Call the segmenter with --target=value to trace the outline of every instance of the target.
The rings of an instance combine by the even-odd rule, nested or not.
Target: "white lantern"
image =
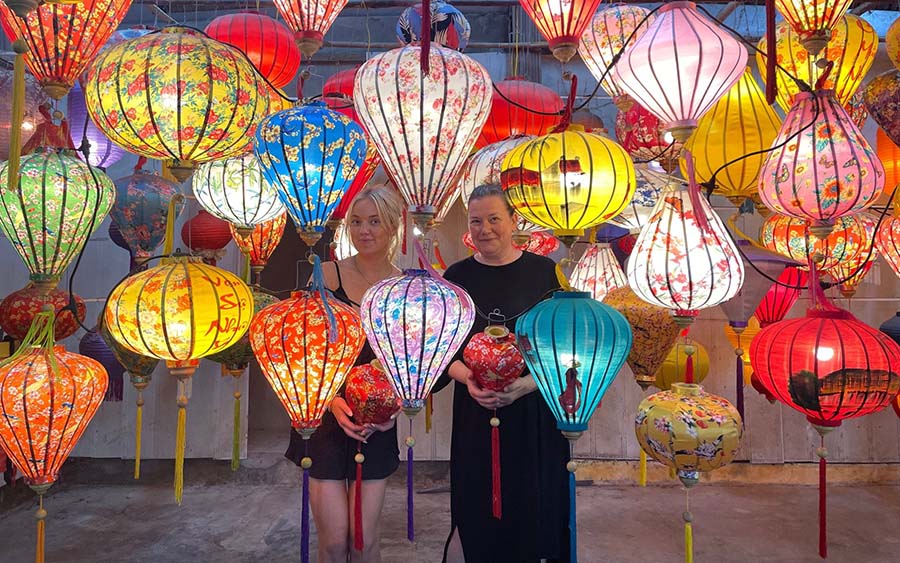
[[[258,160],[250,153],[242,156],[219,161],[207,162],[199,166],[193,180],[193,192],[201,206],[211,214],[234,225],[239,232],[250,233],[256,225],[275,219],[285,212],[285,208],[278,196],[277,192],[264,178]]]

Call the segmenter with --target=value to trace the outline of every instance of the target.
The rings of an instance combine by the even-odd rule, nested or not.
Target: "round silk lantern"
[[[264,176],[277,191],[304,242],[311,247],[321,238],[327,221],[338,202],[358,173],[366,155],[366,142],[362,128],[346,116],[330,109],[322,102],[312,102],[303,106],[281,111],[266,118],[260,125],[254,145],[254,151],[261,164]]]
[[[842,104],[847,104],[859,87],[875,59],[878,46],[878,35],[872,25],[856,15],[849,14],[842,17],[832,31],[823,53],[825,59],[835,65],[827,72],[816,64],[816,57],[808,54],[799,37],[786,22],[779,22],[775,29],[776,44],[774,61],[782,68],[776,73],[777,102],[786,113],[792,108],[800,91],[794,77],[811,86],[818,85],[822,89],[834,90],[836,99]],[[757,50],[756,59],[761,76],[766,80],[765,36],[758,45],[761,50]]]
[[[138,167],[133,175],[127,176],[115,181],[116,199],[109,214],[118,227],[122,237],[127,242],[136,262],[141,263],[151,257],[156,249],[163,241],[168,220],[175,221],[183,208],[183,199],[177,184],[158,175],[145,172]]]
[[[878,75],[868,83],[864,92],[864,98],[866,106],[873,119],[895,145],[900,143],[900,102],[900,70],[894,69]],[[896,184],[888,186],[892,190]]]
[[[225,255],[225,248],[232,238],[228,223],[201,209],[196,216],[184,223],[181,230],[181,239],[195,254],[201,256],[208,265],[215,266],[217,261]]]
[[[429,19],[430,42],[444,47],[460,51],[464,51],[469,41],[471,30],[469,22],[461,12],[449,3],[439,0],[429,1],[430,14]],[[401,44],[407,45],[420,43],[423,37],[422,30],[422,4],[417,4],[407,8],[401,13],[396,26],[396,35]]]
[[[85,87],[85,98],[94,123],[114,142],[132,152],[149,158],[166,160],[173,176],[182,182],[192,174],[196,164],[238,156],[248,149],[258,122],[267,114],[269,105],[269,87],[247,58],[234,47],[211,39],[198,30],[174,26],[133,39],[123,41],[105,50],[88,66]],[[147,68],[166,69],[166,72],[146,73]]]
[[[795,105],[788,114],[775,142],[775,149],[769,153],[759,176],[759,194],[763,203],[775,212],[811,222],[810,232],[820,237],[826,236],[838,218],[855,214],[872,205],[884,188],[884,170],[874,151],[830,91],[797,94]]]
[[[188,403],[186,384],[196,368],[199,359],[225,349],[241,338],[249,326],[253,314],[252,295],[244,282],[229,272],[203,264],[190,257],[175,257],[171,262],[151,268],[127,278],[114,288],[108,297],[104,315],[104,321],[112,338],[133,353],[165,360],[172,375],[178,378],[178,416],[176,442],[175,493],[176,500],[180,505],[183,491],[183,466],[185,447],[186,408]]]
[[[592,16],[597,10],[601,0],[542,0],[530,1],[520,0],[520,5],[547,41],[550,49],[556,59],[565,64],[576,54],[578,42],[591,22]]]
[[[658,164],[643,163],[635,164],[636,180],[636,186],[634,195],[626,207],[617,215],[609,220],[609,223],[629,231],[632,235],[637,235],[649,219],[661,192],[669,182],[679,180],[664,173],[659,168]]]
[[[277,192],[264,177],[258,160],[251,153],[242,156],[220,161],[205,163],[200,166],[192,183],[193,192],[201,206],[211,214],[234,225],[238,231],[246,235],[250,233],[256,225],[269,221],[283,214],[285,210]]]
[[[54,340],[58,341],[69,337],[78,330],[86,315],[86,305],[82,298],[75,294],[71,294],[71,302],[77,312],[77,319],[70,308],[70,296],[69,292],[54,287],[48,291],[30,285],[6,296],[0,304],[0,327],[8,336],[20,341],[25,338],[37,315],[46,306],[52,307],[55,313],[54,330]]]
[[[563,103],[557,92],[541,84],[525,80],[523,77],[514,76],[493,84],[497,91],[492,97],[490,112],[476,144],[479,148],[515,137],[543,135],[559,124],[562,116]]]
[[[614,57],[632,45],[646,30],[655,19],[655,15],[651,14],[649,10],[639,6],[613,5],[607,8],[599,10],[593,17],[591,24],[581,36],[578,45],[578,52],[590,72],[612,98],[619,110],[623,112],[628,110],[633,102],[613,79],[610,70]]]
[[[882,195],[882,199],[892,193],[894,189],[900,182],[900,149],[887,135],[880,126],[876,131],[876,152],[878,157],[885,169],[885,189]]]
[[[768,249],[806,265],[812,259],[822,271],[832,269],[842,262],[854,259],[861,254],[868,251],[869,245],[865,242],[872,239],[867,233],[874,230],[875,223],[868,215],[862,214],[851,217],[843,217],[837,221],[835,226],[827,236],[820,238],[814,234],[808,224],[802,220],[773,214],[763,224],[760,237],[761,243]]]
[[[748,68],[737,83],[699,120],[696,134],[684,145],[695,157],[695,169],[699,183],[714,182],[714,192],[727,198],[738,206],[757,191],[759,172],[765,158],[765,151],[772,146],[781,125],[781,120],[772,108],[765,102],[765,97]],[[682,174],[687,173],[682,161]]]
[[[616,137],[632,158],[642,162],[657,163],[668,173],[674,172],[678,165],[678,158],[682,151],[683,141],[674,138],[671,133],[667,133],[664,123],[657,117],[638,103],[631,102],[627,110],[617,112],[614,125]]]
[[[759,326],[763,328],[771,324],[782,320],[797,300],[803,287],[807,285],[808,272],[800,267],[789,266],[777,277],[777,282],[773,283],[755,310],[754,316],[759,322]]]
[[[275,88],[281,88],[288,85],[293,79],[301,63],[301,55],[290,30],[282,23],[266,15],[249,11],[216,16],[205,28],[205,33],[211,38],[233,46],[246,55],[263,77]]]
[[[76,83],[67,95],[67,118],[70,129],[70,133],[74,142],[81,145],[86,138],[88,145],[87,162],[91,165],[105,170],[120,160],[126,151],[113,143],[97,128],[89,118],[83,92],[80,85]],[[83,158],[83,153],[79,152],[78,156]]]
[[[310,58],[321,48],[325,34],[330,28],[339,14],[347,4],[347,0],[274,0],[275,6],[281,16],[294,33],[294,37],[298,47],[304,57]]]
[[[60,100],[68,92],[87,65],[95,56],[123,19],[132,3],[128,0],[84,0],[77,3],[48,3],[42,4],[23,18],[16,16],[4,3],[0,3],[0,23],[10,41],[21,38],[29,45],[25,60],[31,72],[38,80],[46,93],[56,100]]]
[[[656,11],[656,18],[613,68],[613,80],[638,103],[658,117],[677,140],[686,141],[696,127],[698,119],[739,80],[746,66],[747,52],[741,43],[712,20],[698,12],[693,2],[667,2]]]
[[[455,188],[458,175],[488,116],[491,100],[491,82],[487,70],[475,60],[455,51],[436,46],[430,48],[428,58],[428,73],[421,72],[421,47],[407,46],[374,56],[361,66],[356,75],[353,94],[355,108],[363,125],[382,159],[385,168],[409,206],[410,215],[423,233],[436,212],[437,205]]]
[[[573,288],[590,293],[593,299],[602,302],[608,293],[613,290],[628,285],[625,275],[615,256],[609,243],[601,243],[593,242],[587,249],[575,265],[569,280]]]
[[[672,389],[673,384],[680,383],[702,383],[709,373],[710,365],[709,356],[704,346],[692,338],[686,336],[678,339],[674,347],[672,347],[656,374],[655,386],[664,392]],[[688,369],[688,356],[691,356],[691,369]]]
[[[115,189],[112,182],[103,172],[80,161],[69,151],[61,149],[44,149],[21,157],[18,184],[13,182],[14,189],[0,189],[0,227],[28,268],[31,281],[39,288],[46,292],[55,287],[65,270],[109,212],[115,198]],[[0,185],[6,187],[9,182],[9,161],[0,165]]]
[[[18,351],[0,366],[0,399],[4,416],[0,417],[0,445],[24,476],[27,484],[38,496],[36,562],[41,563],[44,559],[45,511],[43,507],[43,496],[56,481],[59,471],[99,408],[107,388],[107,374],[102,365],[93,359],[66,351],[64,346],[53,346],[53,312],[42,312],[36,317],[34,326]]]
[[[632,160],[621,146],[606,137],[583,131],[580,126],[570,125],[566,131],[546,135],[512,149],[502,163],[501,184],[515,211],[528,220],[544,228],[553,229],[554,234],[569,245],[582,235],[586,228],[605,222],[622,211],[634,194],[635,174]]]
[[[557,422],[557,427],[570,442],[570,458],[574,457],[574,443],[588,427],[588,421],[628,356],[632,343],[632,330],[624,316],[611,307],[593,300],[588,292],[562,291],[535,305],[517,320],[516,327],[517,340],[526,364],[543,398]],[[575,502],[575,461],[568,461],[567,468],[569,475],[569,521],[571,562],[577,561],[577,536]]]
[[[322,88],[322,100],[328,103],[329,107],[334,110],[345,115],[357,123],[360,121],[353,104],[353,97],[355,77],[361,65],[356,65],[350,68],[339,71],[329,76],[325,81]]]
[[[104,401],[123,401],[123,377],[125,369],[116,357],[99,332],[96,328],[85,332],[78,344],[78,353],[86,357],[93,359],[101,364],[108,374],[108,384],[106,393],[104,397]]]
[[[35,130],[39,122],[40,115],[38,107],[48,102],[48,98],[41,89],[36,79],[28,73],[25,77],[25,83],[22,118],[20,128],[21,137],[27,139]],[[0,104],[0,162],[9,159],[9,149],[13,124],[12,107],[11,103]],[[0,69],[0,98],[7,100],[12,100],[13,92],[13,71],[5,69]]]
[[[283,234],[287,219],[287,214],[283,213],[270,221],[256,225],[250,234],[246,236],[235,229],[234,225],[229,225],[231,236],[240,250],[250,260],[250,269],[255,278],[254,283],[259,286],[261,273],[280,242]]]
[[[825,46],[831,35],[832,30],[838,23],[850,6],[852,0],[839,0],[832,2],[813,0],[775,0],[775,6],[789,24],[791,28],[798,36],[800,41],[808,52],[814,55],[818,54]]]

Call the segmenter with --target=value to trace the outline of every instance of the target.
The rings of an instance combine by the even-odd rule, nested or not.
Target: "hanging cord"
[[[318,291],[322,303],[322,307],[326,315],[328,322],[327,328],[328,336],[328,341],[332,343],[336,342],[337,334],[336,325],[336,319],[333,311],[328,302],[325,283],[320,259],[317,255],[313,255],[313,278],[311,286],[312,291]]]
[[[420,43],[421,47],[420,56],[420,64],[421,72],[423,76],[430,74],[430,57],[431,35],[431,0],[422,0],[422,8],[420,36]]]
[[[578,81],[577,76],[570,72],[566,72],[563,78],[571,81],[570,90],[562,115],[561,121],[552,131],[552,133],[558,133],[566,131],[570,125],[574,104],[577,94],[577,85]]]
[[[766,49],[768,53],[774,53],[776,49],[776,32],[775,21],[776,17],[774,0],[765,0],[766,41]],[[766,102],[770,105],[776,101],[777,93],[776,64],[775,57],[770,57],[766,56],[766,87],[765,96]]]
[[[820,435],[820,447],[816,449],[816,454],[819,458],[819,504],[818,508],[819,524],[819,554],[821,558],[827,558],[827,476],[827,462],[828,452],[824,442],[824,435]]]

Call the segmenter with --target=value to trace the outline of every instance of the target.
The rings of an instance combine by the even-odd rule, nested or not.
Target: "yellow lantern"
[[[88,66],[84,90],[87,106],[94,123],[114,142],[132,152],[148,158],[165,160],[176,178],[182,182],[189,177],[197,163],[224,159],[244,154],[249,147],[257,125],[268,113],[272,95],[269,87],[244,54],[233,47],[211,39],[199,31],[184,27],[169,27],[162,30],[121,42],[105,50]]]
[[[900,18],[899,18],[894,20],[894,21],[885,33],[885,41],[887,54],[894,66],[896,68],[900,69]]]
[[[834,64],[820,88],[834,91],[837,99],[842,105],[847,106],[874,61],[879,43],[878,35],[871,24],[853,14],[847,14],[837,23],[823,52],[823,57]],[[777,101],[785,112],[789,111],[794,102],[794,98],[800,91],[792,76],[797,78],[813,87],[825,71],[816,64],[816,58],[810,55],[801,43],[800,38],[786,22],[782,21],[776,27],[776,62],[781,68],[776,70]],[[758,67],[764,81],[766,75],[765,36],[758,45],[756,57]]]
[[[166,360],[171,374],[178,378],[178,419],[176,443],[175,497],[180,505],[182,496],[187,396],[186,383],[194,372],[200,358],[225,350],[240,339],[248,329],[254,312],[254,300],[249,287],[239,278],[230,272],[208,265],[194,257],[176,257],[171,262],[154,267],[127,278],[113,289],[108,299],[104,314],[104,321],[111,337],[129,351],[145,356]]]
[[[726,337],[737,355],[741,357],[745,367],[744,376],[744,384],[750,384],[750,376],[751,378],[749,348],[750,343],[760,330],[759,322],[755,316],[751,316],[746,327],[739,332],[736,332],[734,327],[729,323],[725,323],[724,330]],[[740,353],[736,352],[740,349]]]
[[[619,214],[630,202],[635,192],[636,178],[632,159],[620,145],[602,135],[585,132],[581,126],[571,125],[566,131],[546,135],[513,148],[506,156],[501,167],[501,184],[510,203],[521,216],[538,225],[553,230],[555,235],[569,245],[584,233],[584,229],[602,223]]]
[[[709,357],[705,348],[699,342],[687,336],[680,337],[663,362],[656,374],[655,384],[660,390],[669,391],[674,383],[700,383],[707,377],[710,367]],[[688,377],[688,357],[692,357],[693,367],[692,381],[686,381]]]
[[[697,181],[703,183],[714,179],[716,186],[715,193],[728,198],[737,205],[757,192],[758,176],[766,155],[763,151],[771,147],[781,126],[781,120],[768,103],[748,68],[738,82],[699,120],[697,131],[684,146],[695,156],[694,165]],[[681,172],[687,177],[685,161],[681,159]]]

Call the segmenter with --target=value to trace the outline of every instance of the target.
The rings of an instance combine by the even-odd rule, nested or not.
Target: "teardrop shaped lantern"
[[[765,158],[765,151],[772,146],[781,126],[781,119],[767,102],[748,67],[737,83],[698,121],[697,133],[684,145],[695,157],[695,168],[698,183],[715,182],[714,193],[726,197],[738,206],[757,191],[759,173]],[[682,174],[686,173],[683,161],[681,162]]]
[[[636,187],[633,198],[620,213],[609,220],[609,223],[628,230],[633,235],[639,233],[650,217],[662,191],[670,181],[678,181],[665,173],[657,166],[647,163],[635,164],[636,180]]]
[[[430,15],[427,20],[431,44],[437,45],[462,52],[468,44],[471,32],[471,27],[465,15],[450,3],[442,0],[429,0]],[[398,41],[403,45],[416,44],[422,41],[423,6],[420,2],[408,7],[401,12],[395,28]]]
[[[274,0],[275,6],[281,16],[294,33],[294,37],[297,45],[304,57],[311,58],[322,46],[324,37],[339,14],[347,4],[347,0]]]
[[[257,132],[254,153],[259,160],[265,177],[277,191],[304,242],[311,247],[321,238],[330,215],[358,173],[366,155],[366,141],[362,128],[346,116],[330,109],[322,102],[311,103],[279,112],[264,119]]]
[[[125,155],[126,151],[108,139],[94,124],[91,120],[85,103],[84,94],[79,84],[75,83],[73,87],[69,92],[66,99],[67,109],[66,118],[68,122],[70,134],[75,144],[80,146],[86,138],[88,143],[87,147],[88,151],[87,162],[91,165],[105,170],[117,162]],[[79,152],[78,156],[83,158],[83,153]]]
[[[876,247],[883,255],[885,259],[895,274],[900,278],[900,218],[889,215],[884,217],[875,237],[875,243]]]
[[[865,240],[872,240],[866,233],[874,230],[875,223],[869,215],[863,214],[839,219],[829,234],[821,238],[816,235],[805,221],[780,215],[774,214],[765,220],[761,231],[760,240],[763,246],[772,251],[780,254],[806,266],[810,260],[815,261],[820,271],[832,269],[842,262],[856,259],[861,254],[869,250]]]
[[[455,51],[436,46],[430,47],[428,75],[423,75],[420,62],[421,50],[419,46],[407,46],[374,56],[361,66],[356,75],[353,97],[355,107],[361,122],[377,149],[385,168],[409,206],[410,215],[423,232],[436,212],[437,206],[455,186],[457,177],[476,140],[489,113],[492,95],[490,78],[486,69],[473,59]]]
[[[774,0],[775,6],[796,34],[807,51],[813,55],[817,54],[824,48],[830,37],[832,31],[849,8],[852,0]]]
[[[633,102],[615,81],[610,68],[616,55],[633,44],[648,28],[657,17],[644,7],[618,4],[600,10],[595,14],[590,25],[581,36],[578,45],[578,52],[585,65],[594,77],[611,97],[620,111],[627,111]]]
[[[233,225],[229,225],[232,237],[241,252],[249,259],[251,271],[254,275],[254,283],[259,286],[261,273],[280,242],[287,222],[287,213],[285,212],[269,221],[256,225],[249,234],[239,232]]]
[[[602,302],[608,293],[614,289],[628,285],[624,272],[615,257],[609,243],[601,243],[593,242],[585,251],[576,264],[569,281],[573,288],[590,293],[593,299]]]
[[[870,254],[868,251],[863,253],[854,260],[842,262],[832,269],[827,271],[838,285],[840,294],[845,298],[849,299],[855,296],[859,286],[865,279],[875,264],[879,252],[873,247]],[[871,245],[871,240],[866,242]]]
[[[763,203],[774,212],[811,222],[810,232],[819,236],[825,236],[833,226],[836,219],[858,213],[873,204],[884,188],[884,168],[871,147],[846,112],[835,99],[832,90],[797,94],[795,105],[787,115],[773,147],[778,147],[769,152],[759,176],[759,194]]]
[[[554,235],[569,244],[582,235],[585,229],[604,222],[617,215],[624,209],[633,196],[635,187],[635,174],[632,160],[621,146],[604,136],[584,132],[580,126],[570,125],[566,131],[546,135],[512,149],[502,163],[501,185],[509,201],[518,214],[535,224],[554,231]]]
[[[578,41],[582,37],[599,5],[602,0],[519,0],[521,6],[547,41],[553,56],[563,64],[567,63],[576,53]]]
[[[256,225],[269,221],[283,214],[285,210],[276,190],[265,178],[258,160],[253,154],[246,154],[241,156],[219,161],[205,163],[199,166],[192,184],[193,192],[201,206],[211,214],[234,225],[237,230],[245,235],[249,234]]]
[[[684,143],[667,132],[665,124],[656,116],[638,103],[631,102],[626,110],[619,110],[616,114],[614,127],[616,137],[632,158],[638,161],[661,166],[666,172],[671,173],[677,169],[679,159]]]
[[[693,2],[676,1],[664,4],[656,13],[656,19],[613,68],[613,80],[637,102],[657,116],[677,140],[687,141],[701,116],[739,80],[746,67],[747,51],[741,43],[712,20],[698,12]]]
[[[179,186],[170,180],[137,168],[134,174],[115,180],[116,199],[109,214],[118,227],[122,237],[128,245],[136,262],[141,263],[152,256],[157,247],[162,243],[165,236],[170,207],[174,206],[172,220],[176,220],[184,206],[184,199],[179,190]]]
[[[875,59],[879,42],[878,35],[872,25],[858,16],[847,14],[836,24],[821,57],[835,64],[828,72],[816,64],[817,58],[809,54],[797,35],[786,22],[779,22],[775,29],[776,44],[775,61],[782,69],[776,70],[777,100],[783,111],[788,112],[794,104],[800,88],[792,76],[813,87],[821,81],[819,88],[833,90],[839,103],[846,105],[858,89]],[[755,61],[765,84],[766,78],[766,56],[762,54],[766,49],[766,37],[760,39]]]
[[[94,122],[112,141],[138,155],[167,161],[174,176],[182,182],[192,174],[196,164],[238,156],[247,151],[258,123],[269,111],[269,87],[244,54],[233,47],[211,39],[201,32],[190,28],[174,26],[133,39],[123,41],[103,51],[88,67],[84,88],[87,105]],[[167,69],[167,72],[146,72],[148,68]]]
[[[63,149],[43,149],[21,157],[17,189],[0,189],[0,227],[28,268],[32,283],[46,291],[54,288],[70,263],[105,219],[115,199],[115,187],[106,174],[77,159],[71,152]],[[8,186],[8,162],[3,162],[0,171],[0,186]]]
[[[10,41],[21,38],[28,44],[28,50],[24,58],[32,74],[38,79],[46,93],[56,100],[61,99],[73,85],[87,65],[95,56],[123,19],[131,5],[131,0],[83,0],[76,3],[51,2],[43,3],[23,19],[16,16],[4,3],[0,2],[0,23]]]
[[[773,283],[757,307],[754,316],[758,319],[759,327],[763,328],[783,319],[799,298],[802,288],[806,286],[808,273],[805,269],[794,266],[788,266],[777,279],[777,283]]]
[[[513,76],[496,83],[494,87],[498,91],[492,96],[490,112],[475,146],[479,148],[514,137],[543,135],[561,122],[563,103],[558,93],[544,85],[526,80],[519,76]]]

